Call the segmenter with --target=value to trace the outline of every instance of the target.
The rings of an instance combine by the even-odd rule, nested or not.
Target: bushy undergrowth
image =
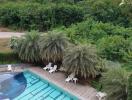
[[[36,2],[39,6],[40,9],[42,7],[44,11],[47,7],[46,6],[47,4],[50,8],[51,6],[51,5],[55,5],[57,7],[52,7],[54,10],[59,6],[63,4],[61,3],[65,3],[64,5],[65,11],[67,10],[68,12],[68,13],[66,12],[65,15],[66,16],[72,13],[73,15],[73,12],[77,13],[79,13],[74,16],[72,16],[73,20],[74,18],[76,19],[77,15],[78,17],[80,13],[84,12],[83,15],[86,18],[92,17],[94,20],[103,22],[104,23],[112,23],[112,24],[121,26],[126,27],[131,27],[132,25],[131,11],[132,9],[131,5],[123,4],[125,5],[119,6],[121,0],[96,0],[98,1],[92,0],[1,0],[0,2],[2,7],[5,8],[4,4],[8,4],[8,2],[13,2],[11,3],[13,4],[6,8],[12,8],[12,5],[13,5],[17,5],[20,6],[20,10],[21,9],[21,5],[24,5],[26,10],[27,8],[27,6],[25,6],[31,4],[30,5],[34,6],[32,8],[36,13],[36,10],[40,11],[37,8],[39,7],[35,6],[32,5],[37,5],[36,4]],[[47,21],[44,23],[49,23],[50,18],[50,15],[46,16],[48,15],[44,13],[42,14],[45,14],[46,18],[43,17],[44,19],[41,18],[41,21]],[[82,9],[77,12],[76,11],[73,6],[76,6],[79,10],[80,6]],[[68,9],[70,9],[70,11],[66,9],[68,8],[66,6],[68,5],[72,6],[69,8]],[[27,10],[26,11],[31,13],[31,11]],[[49,24],[52,24],[57,22],[53,22]],[[58,19],[62,21],[64,19]],[[63,13],[64,10],[61,8]],[[36,15],[39,16],[39,13]],[[29,17],[32,18],[34,19],[34,17]],[[74,21],[78,21],[78,18],[77,20]],[[53,13],[52,13],[53,15],[55,14]],[[27,18],[26,22],[28,20]],[[19,8],[18,6],[17,9]],[[7,12],[8,14],[8,9]],[[53,16],[52,17],[55,19]],[[48,16],[48,21],[47,19]],[[24,4],[25,2],[26,4]],[[73,9],[71,9],[72,7]],[[26,12],[25,14],[27,14]],[[31,22],[30,24],[32,24]],[[31,27],[33,27],[34,25]],[[6,14],[6,11],[5,12]],[[47,20],[44,20],[45,19]],[[64,20],[65,21],[65,18]],[[36,23],[35,24],[36,26]],[[56,24],[55,25],[56,27]]]
[[[20,61],[20,59],[19,59],[17,54],[13,52],[0,52],[0,64],[14,63],[19,63]]]
[[[97,22],[91,19],[89,19],[87,20],[82,22],[75,25],[72,25],[70,28],[64,29],[66,33],[70,38],[74,40],[73,38],[80,40],[82,39],[85,40],[89,40],[94,43],[96,43],[96,41],[104,37],[108,36],[112,36],[116,35],[121,36],[126,39],[132,36],[132,28],[126,28],[118,26],[114,26],[113,24],[107,23]]]
[[[132,36],[132,28],[126,28],[115,25],[108,23],[97,22],[91,19],[89,19],[87,20],[82,22],[75,25],[75,24],[69,27],[70,28],[65,28],[63,27],[59,29],[56,30],[59,31],[65,32],[65,33],[70,39],[73,43],[77,44],[91,43],[96,45],[98,49],[100,55],[104,58],[109,59],[107,60],[118,61],[127,61],[127,62],[131,60],[132,56],[131,57],[132,50],[131,46]]]
[[[128,81],[128,99],[126,100],[132,100],[132,75],[130,75]]]
[[[0,1],[1,2],[5,2],[9,1],[16,2],[34,2],[35,4],[35,2],[43,4],[44,3],[66,3],[71,4],[78,3],[80,1],[84,1],[82,0],[2,0],[4,1]]]
[[[82,7],[83,7],[83,8],[85,12],[85,16],[88,17],[90,16],[95,19],[95,20],[104,22],[104,23],[108,22],[114,24],[114,25],[118,25],[126,27],[131,27],[132,25],[132,20],[131,15],[132,17],[131,13],[132,9],[131,4],[129,5],[125,4],[121,6],[118,5],[121,3],[121,0],[83,0],[77,4]]]
[[[99,52],[100,54],[103,58],[107,58],[108,60],[117,61],[121,61],[126,60],[123,58],[127,58],[127,57],[129,54],[130,48],[129,50],[130,46],[130,43],[121,36],[116,36],[117,35],[113,36],[107,37],[100,39],[97,43],[97,47],[99,48]]]
[[[68,26],[73,23],[82,21],[84,16],[83,11],[82,9],[74,5],[71,5],[73,6],[67,4],[67,5],[60,3],[62,4],[57,5],[52,3],[48,4],[43,4],[27,2],[19,3],[15,3],[15,2],[13,3],[5,3],[0,5],[0,25],[8,27],[9,26],[17,28],[29,30],[31,29],[43,31],[48,30],[59,25],[63,25]]]

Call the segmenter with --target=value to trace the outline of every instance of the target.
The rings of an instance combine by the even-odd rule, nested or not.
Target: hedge
[[[76,41],[77,39],[77,42],[86,40],[86,41],[90,42],[88,41],[96,43],[97,41],[98,40],[104,37],[111,36],[116,36],[114,35],[122,36],[126,39],[132,37],[132,28],[126,28],[108,23],[97,22],[90,18],[90,19],[85,20],[87,21],[83,21],[79,23],[72,25],[68,28],[67,29],[63,29],[62,31],[64,30],[68,36],[68,37],[72,38],[73,42],[74,40]]]
[[[131,4],[129,5],[130,4],[125,4],[121,6],[119,6],[119,5],[121,1],[122,0],[84,0],[81,2],[79,2],[79,5],[84,9],[86,17],[88,16],[88,17],[90,16],[94,18],[95,20],[104,22],[105,23],[113,23],[115,25],[119,25],[125,27],[131,27],[132,25],[132,19],[131,15],[132,17],[131,13],[132,9]],[[128,1],[132,1],[130,0],[125,0]]]
[[[126,100],[132,100],[132,73],[129,77],[128,84],[128,99]]]
[[[14,63],[19,63],[20,61],[20,60],[17,55],[16,53],[10,52],[5,52],[7,53],[3,52],[0,52],[0,64]]]
[[[125,59],[128,55],[129,57],[130,46],[131,46],[129,42],[130,41],[125,40],[122,36],[115,35],[115,36],[104,37],[104,38],[98,40],[97,45],[99,52],[99,53],[103,58],[107,58],[108,60],[117,61],[123,61],[127,62],[127,58],[126,61],[125,61],[124,57]]]
[[[84,1],[82,0],[4,0],[0,1],[1,2],[10,2],[8,1],[15,2],[31,2],[44,3],[52,3],[50,2],[55,3],[66,3],[71,4],[78,3],[80,1]]]
[[[26,30],[34,29],[42,31],[48,30],[53,27],[55,27],[61,25],[69,26],[70,25],[73,23],[79,22],[83,20],[83,15],[84,17],[83,11],[82,9],[74,5],[58,4],[60,5],[54,4],[52,3],[48,4],[30,3],[15,3],[9,2],[11,3],[5,3],[0,5],[0,25],[8,27],[9,26]]]

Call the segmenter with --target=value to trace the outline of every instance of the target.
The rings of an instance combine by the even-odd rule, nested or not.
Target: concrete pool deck
[[[41,77],[53,83],[61,88],[74,95],[78,97],[79,99],[80,100],[98,100],[95,95],[96,95],[97,91],[93,88],[87,85],[86,86],[78,84],[75,84],[71,82],[70,83],[66,83],[65,81],[66,75],[65,77],[64,73],[60,72],[56,72],[51,74],[48,73],[50,72],[45,71],[41,68],[37,67],[31,67],[33,68],[28,68],[28,69]]]

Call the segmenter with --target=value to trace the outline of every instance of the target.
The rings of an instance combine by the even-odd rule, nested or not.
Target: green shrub
[[[63,25],[68,26],[71,24],[76,22],[77,20],[78,22],[82,21],[83,17],[83,10],[80,8],[74,5],[70,6],[72,5],[60,4],[57,6],[55,6],[57,7],[52,10],[55,10],[55,14],[56,24],[58,25],[59,24]]]
[[[132,75],[130,75],[128,81],[128,99],[126,100],[132,100]]]
[[[109,59],[107,60],[118,61],[122,61],[124,58],[125,54],[129,54],[128,53],[130,47],[130,43],[121,36],[109,36],[111,37],[106,37],[99,40],[98,39],[97,45],[99,52],[99,54],[103,57]]]
[[[73,4],[78,2],[82,0],[27,0],[31,2],[46,3],[52,2],[57,3],[68,3]]]
[[[93,0],[83,0],[81,3],[80,1],[78,5],[82,7],[83,7],[85,14],[86,17],[90,17],[89,16],[93,18],[98,21],[113,23],[114,25],[118,25],[126,27],[131,27],[132,25],[131,11],[132,9],[131,5],[126,5],[128,4],[120,6],[119,5],[121,1],[122,0],[95,0],[97,1]]]
[[[8,1],[15,2],[33,2],[36,3],[34,2],[41,3],[64,3],[73,4],[83,0],[2,0],[4,1],[0,1],[1,2],[10,2]]]
[[[132,28],[126,28],[119,26],[116,25],[116,26],[112,24],[108,23],[104,23],[101,22],[97,23],[93,26],[93,29],[96,28],[98,32],[99,31],[103,31],[99,33],[102,34],[103,34],[103,33],[111,36],[112,34],[112,36],[115,35],[123,36],[124,38],[128,38],[132,36]],[[96,34],[94,35],[99,35],[97,34]]]
[[[131,37],[126,40],[130,43],[128,44],[130,44],[128,53],[125,53],[124,60],[127,61],[127,62],[132,64],[132,35]],[[131,69],[132,69],[132,68],[131,67]]]
[[[98,81],[92,81],[91,86],[92,84],[92,88],[93,86],[97,91],[101,91],[102,89],[102,84]]]
[[[126,71],[127,69],[127,72],[132,72],[132,59],[131,62],[129,62],[122,64],[122,69],[123,67]]]
[[[75,25],[73,25],[69,28],[65,30],[65,31],[68,36],[69,37],[75,42],[76,40],[81,42],[84,41],[90,42],[94,43],[99,39],[106,36],[107,34],[104,30],[103,31],[99,25],[99,23],[94,21],[95,20],[89,19],[86,21],[82,22]]]
[[[14,63],[19,63],[20,61],[17,54],[12,52],[1,52],[0,55],[0,64]]]
[[[61,4],[57,5],[52,3],[48,4],[30,3],[27,2],[23,3],[17,3],[13,2],[15,3],[5,3],[0,5],[0,25],[3,26],[13,26],[17,28],[31,30],[29,29],[34,29],[42,31],[44,31],[56,26],[61,25],[69,26],[70,24],[84,20],[83,19],[83,15],[84,17],[83,11],[82,9],[74,5],[70,6],[72,5]]]
[[[85,41],[95,43],[98,42],[96,41],[104,37],[118,35],[124,37],[126,39],[132,36],[132,28],[126,28],[118,26],[114,26],[113,24],[107,23],[97,22],[92,19],[87,19],[87,20],[76,24],[75,26],[75,24],[66,29],[63,29],[67,35],[72,41],[76,43],[76,42],[80,41],[79,42]]]

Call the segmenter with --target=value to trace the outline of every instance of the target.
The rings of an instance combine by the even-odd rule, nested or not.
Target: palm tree
[[[95,76],[99,74],[99,70],[101,63],[101,61],[98,56],[97,56],[95,47],[94,47],[90,45],[85,46],[87,45],[80,46],[82,45],[80,45],[73,47],[67,49],[69,50],[66,50],[63,60],[63,65],[67,71],[67,72],[72,73],[76,73],[74,74],[79,75],[85,78],[90,77],[94,77],[92,78],[97,77]]]
[[[53,62],[62,61],[63,56],[64,52],[64,51],[68,45],[69,43],[67,38],[64,34],[60,33],[57,33],[51,32],[47,34],[46,34],[41,37],[40,42],[39,40],[40,53],[42,60],[53,61]]]
[[[20,38],[17,44],[19,45],[17,46],[15,51],[16,51],[21,59],[29,62],[34,62],[35,60],[35,62],[39,60],[40,60],[39,51],[40,51],[39,48],[38,43],[39,37],[39,33],[35,31],[32,31],[26,34],[22,37]]]
[[[105,91],[108,95],[108,100],[128,100],[126,99],[127,97],[127,90],[128,78],[128,74],[125,70],[120,67],[116,67],[109,69],[108,72],[104,73],[102,78],[101,81],[101,82],[103,86],[103,91]]]

